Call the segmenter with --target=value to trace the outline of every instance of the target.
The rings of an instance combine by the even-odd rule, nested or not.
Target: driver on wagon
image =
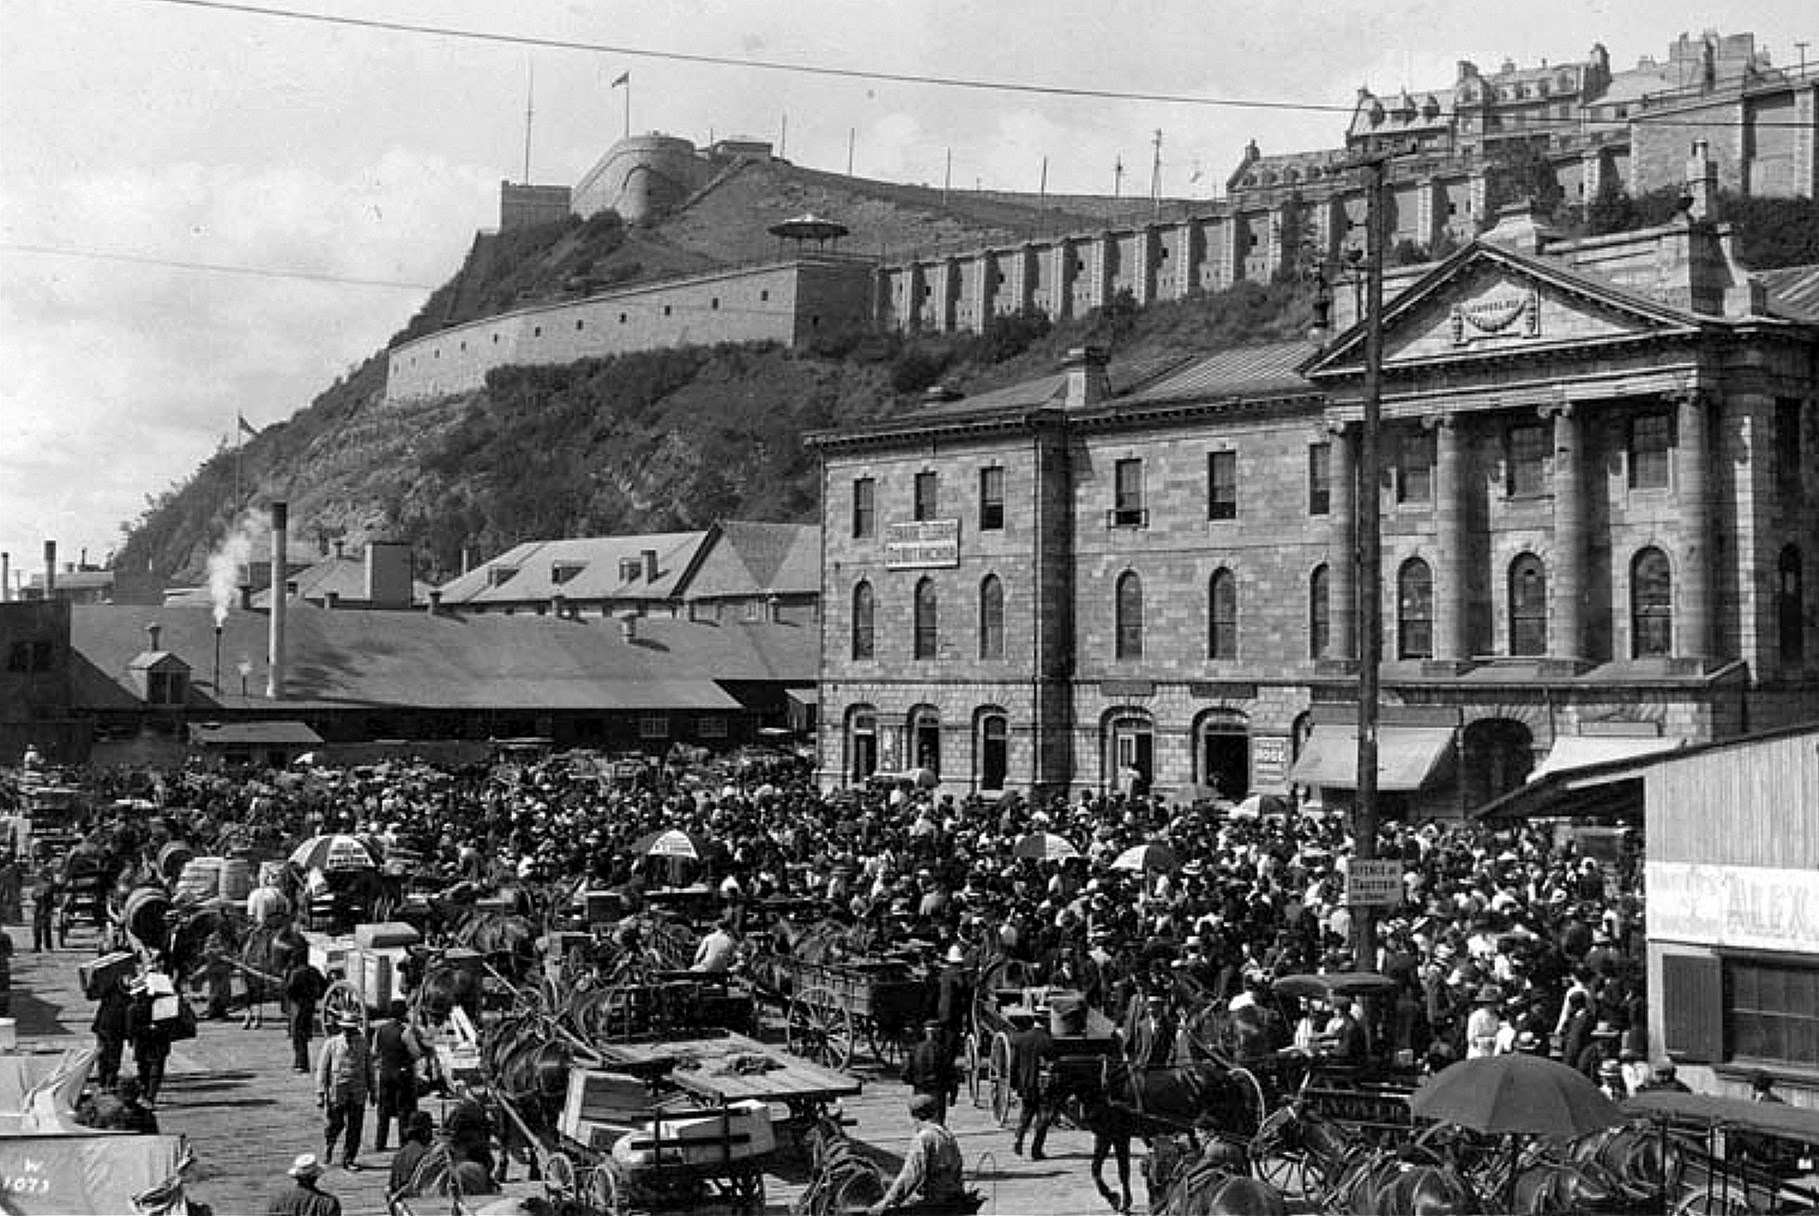
[[[868,1209],[869,1216],[878,1216],[887,1211],[912,1208],[922,1212],[944,1212],[965,1210],[968,1200],[964,1182],[962,1157],[954,1136],[938,1119],[938,1100],[930,1094],[918,1093],[909,1100],[908,1109],[915,1122],[914,1137],[899,1174],[880,1201]]]

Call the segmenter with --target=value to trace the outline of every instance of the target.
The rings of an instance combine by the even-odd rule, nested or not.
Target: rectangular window
[[[1424,429],[1402,432],[1397,440],[1396,457],[1396,499],[1399,503],[1422,504],[1432,501],[1435,442],[1433,432]]]
[[[1003,530],[1004,525],[1004,469],[994,465],[980,470],[979,527],[981,531]]]
[[[669,719],[667,714],[642,714],[639,719],[639,734],[641,739],[666,739],[669,735]]]
[[[728,735],[728,723],[726,717],[715,715],[709,715],[698,718],[698,733],[701,738],[725,739]]]
[[[925,521],[934,519],[938,508],[938,475],[930,470],[916,473],[914,483],[913,518],[917,521]]]
[[[1329,514],[1331,507],[1331,444],[1322,442],[1309,445],[1308,453],[1308,510],[1310,515],[1321,516]]]
[[[1114,467],[1114,499],[1111,523],[1117,527],[1141,527],[1146,523],[1143,502],[1143,471],[1141,459],[1116,460]]]
[[[1640,415],[1631,420],[1628,450],[1629,472],[1628,482],[1631,489],[1666,489],[1669,484],[1669,468],[1672,433],[1671,418],[1664,412]]]
[[[855,479],[852,485],[852,536],[857,539],[872,538],[876,533],[875,496],[875,480],[868,477]]]
[[[1511,497],[1526,497],[1542,495],[1546,490],[1547,457],[1550,442],[1549,429],[1546,425],[1525,423],[1510,426],[1506,433],[1506,494]]]
[[[1215,451],[1208,454],[1208,518],[1212,520],[1231,520],[1237,517],[1237,468],[1236,453],[1232,451]]]
[[[1730,1057],[1803,1069],[1819,1068],[1819,968],[1790,962],[1737,958],[1725,959]]]
[[[1774,420],[1774,444],[1777,481],[1783,493],[1798,491],[1802,480],[1802,403],[1798,400],[1780,399],[1776,402]]]

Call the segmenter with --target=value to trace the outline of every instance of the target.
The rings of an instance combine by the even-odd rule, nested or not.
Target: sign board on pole
[[[1400,858],[1364,860],[1353,858],[1348,862],[1346,904],[1356,907],[1393,907],[1401,905],[1404,899],[1403,864]]]

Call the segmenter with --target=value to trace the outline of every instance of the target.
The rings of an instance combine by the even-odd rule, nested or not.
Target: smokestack
[[[658,551],[654,549],[643,549],[642,554],[645,579],[647,583],[654,583],[659,575]]]
[[[428,603],[428,615],[433,616],[440,615],[442,602],[442,591],[438,589],[430,589]]]
[[[1089,345],[1068,350],[1062,362],[1065,379],[1064,407],[1071,410],[1096,405],[1110,396],[1109,381],[1107,372],[1108,352],[1104,346]]]
[[[622,640],[628,643],[636,641],[637,637],[637,616],[632,613],[627,613],[619,618]]]
[[[1710,155],[1709,142],[1700,137],[1693,142],[1686,172],[1685,196],[1688,200],[1688,215],[1695,221],[1717,222],[1717,168]]]
[[[53,598],[56,584],[57,541],[53,540],[45,540],[43,549],[45,573],[44,578],[44,599],[48,601]]]
[[[286,644],[285,635],[287,606],[288,504],[282,500],[271,504],[271,567],[267,697],[277,701],[284,697]]]
[[[161,625],[155,623],[150,623],[145,626],[145,631],[148,637],[148,651],[155,652],[160,650]]]

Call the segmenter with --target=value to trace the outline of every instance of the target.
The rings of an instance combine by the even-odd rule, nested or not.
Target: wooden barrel
[[[163,946],[166,929],[165,919],[170,906],[170,898],[161,888],[147,886],[134,889],[128,896],[122,909],[122,922],[128,933],[139,942],[158,947]]]
[[[161,848],[157,856],[157,870],[167,883],[176,881],[184,867],[195,856],[195,849],[184,841],[170,841]]]
[[[204,901],[214,899],[220,893],[221,873],[224,859],[217,857],[196,857],[185,863],[175,885],[176,898],[186,901]]]
[[[222,899],[242,903],[252,891],[254,878],[251,863],[243,858],[225,858],[220,866],[218,893]]]

